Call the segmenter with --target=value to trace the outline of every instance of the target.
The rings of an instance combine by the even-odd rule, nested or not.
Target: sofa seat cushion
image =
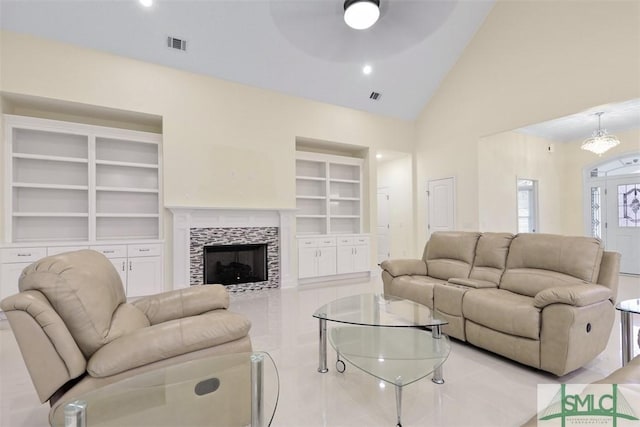
[[[245,337],[248,333],[250,328],[250,321],[241,315],[221,309],[208,312],[201,315],[168,321],[144,328],[139,329],[112,341],[95,352],[88,362],[87,370],[92,377],[105,377],[161,360],[229,342]]]
[[[427,276],[401,276],[393,279],[394,296],[407,299],[413,301],[433,309],[433,289],[436,283],[445,283],[444,281]]]
[[[534,299],[530,297],[499,289],[480,289],[467,291],[463,301],[463,315],[467,319],[491,329],[512,335],[538,340],[540,328],[540,310],[533,305]]]

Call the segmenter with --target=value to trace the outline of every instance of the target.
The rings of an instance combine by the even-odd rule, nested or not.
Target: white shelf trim
[[[11,187],[18,188],[48,189],[73,190],[81,190],[88,191],[89,187],[86,185],[77,185],[55,184],[28,183],[18,182],[14,182]]]
[[[159,165],[155,164],[137,163],[117,161],[100,160],[96,160],[96,165],[114,166],[123,167],[141,168],[152,169],[158,169]]]
[[[344,179],[330,178],[329,180],[330,182],[343,183],[360,184],[360,181],[356,180],[348,179]]]
[[[359,201],[362,200],[358,197],[330,197],[330,201]]]
[[[331,218],[334,219],[353,219],[360,218],[360,216],[358,215],[331,215]]]
[[[297,218],[325,218],[328,216],[326,215],[296,215]]]
[[[117,214],[111,213],[96,213],[96,217],[101,218],[159,218],[159,214],[146,214],[138,213],[140,214],[134,213],[121,213]]]
[[[90,215],[87,213],[62,213],[40,212],[14,212],[12,215],[15,217],[87,217]]]
[[[95,191],[114,192],[120,192],[143,193],[159,193],[159,189],[143,188],[121,187],[111,187],[97,186]]]
[[[21,159],[36,160],[54,161],[58,162],[77,163],[82,163],[87,164],[89,159],[85,158],[67,157],[47,155],[41,155],[21,153],[14,153],[13,158]]]
[[[326,198],[326,196],[301,196],[300,195],[296,196],[297,199],[301,199],[318,200],[325,200]]]
[[[317,181],[322,181],[322,182],[326,181],[326,178],[324,177],[305,176],[296,176],[296,179],[300,180]]]

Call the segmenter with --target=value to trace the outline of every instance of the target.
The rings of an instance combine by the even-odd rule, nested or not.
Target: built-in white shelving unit
[[[8,196],[5,240],[9,243],[19,243],[43,241],[100,241],[105,240],[160,239],[161,189],[161,136],[157,134],[26,117],[6,115],[5,119],[6,131],[7,175]]]
[[[368,235],[362,235],[362,159],[357,158],[298,151],[296,159],[296,223],[298,238],[298,277],[303,282],[327,279],[331,276],[338,278],[353,274],[369,273],[370,244]]]
[[[156,286],[162,287],[162,247],[160,243],[162,218],[162,168],[161,135],[152,133],[5,114],[5,242],[0,261],[4,281],[0,298],[17,291],[17,274],[24,265],[48,254],[81,248],[93,248],[97,245],[118,244],[125,254],[121,274],[129,295],[141,295],[154,287],[146,280],[143,288],[132,286],[127,277],[134,276],[136,264],[152,265],[155,271],[146,270],[149,276],[160,280]],[[134,245],[135,256],[127,253],[128,243]]]
[[[296,163],[296,179],[297,231],[298,235],[312,235],[356,233],[361,233],[362,191],[362,159],[305,152],[298,152]]]

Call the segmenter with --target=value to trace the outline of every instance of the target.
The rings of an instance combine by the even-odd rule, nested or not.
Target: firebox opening
[[[240,244],[238,245],[220,245],[204,246],[204,269],[203,273],[204,277],[204,284],[221,284],[226,285],[267,281],[268,280],[267,257],[267,244]]]

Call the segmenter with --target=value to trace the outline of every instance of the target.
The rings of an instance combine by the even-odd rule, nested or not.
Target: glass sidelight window
[[[528,232],[533,233],[538,231],[537,216],[538,209],[537,182],[536,180],[526,179],[517,179],[517,210],[518,232],[524,233]]]

